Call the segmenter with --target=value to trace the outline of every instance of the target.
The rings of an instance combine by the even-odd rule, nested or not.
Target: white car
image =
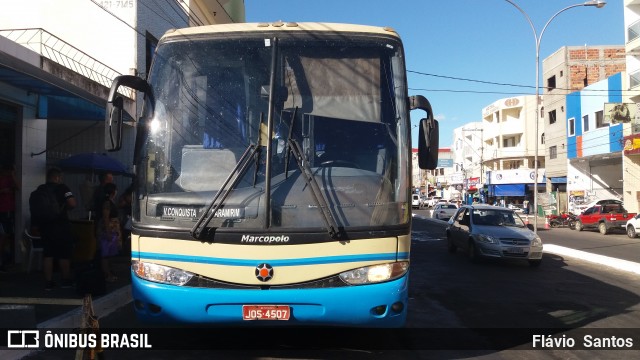
[[[412,194],[412,208],[420,208],[422,207],[422,203],[419,195],[416,194]]]
[[[456,212],[458,208],[456,205],[444,202],[442,203],[437,203],[432,212],[432,218],[448,221]]]
[[[637,215],[627,221],[625,226],[626,232],[629,238],[635,238],[639,233],[640,235],[640,214],[637,214]]]

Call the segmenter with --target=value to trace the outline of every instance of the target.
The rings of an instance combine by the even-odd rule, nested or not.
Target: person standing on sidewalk
[[[100,252],[102,259],[102,269],[106,282],[115,282],[118,278],[111,272],[110,262],[110,258],[117,255],[121,248],[121,228],[119,220],[118,208],[115,202],[117,194],[117,187],[114,183],[109,183],[104,186],[103,206],[102,204],[98,226],[98,232],[97,236],[100,247]]]
[[[5,267],[10,257],[5,253],[11,250],[14,237],[15,202],[16,192],[20,187],[15,175],[15,169],[13,164],[3,164],[0,173],[0,271],[5,271]]]
[[[105,198],[104,197],[105,195],[104,188],[106,184],[109,184],[114,182],[113,174],[110,172],[105,172],[98,175],[99,182],[98,186],[94,190],[93,196],[92,198],[91,219],[94,219],[99,222],[102,208]]]
[[[51,195],[48,200],[46,195],[37,197],[46,203],[48,201],[52,202],[51,208],[45,210],[56,214],[47,216],[41,214],[42,208],[47,208],[46,204],[38,209],[38,202],[30,200],[32,226],[37,228],[42,239],[43,247],[43,269],[45,280],[45,290],[52,290],[55,286],[53,279],[53,260],[57,259],[62,277],[61,288],[69,288],[73,286],[70,270],[70,261],[73,250],[73,237],[71,227],[67,212],[76,206],[76,199],[68,186],[63,183],[63,172],[58,168],[51,168],[47,173],[47,182],[39,187],[32,195],[37,192],[46,192]]]

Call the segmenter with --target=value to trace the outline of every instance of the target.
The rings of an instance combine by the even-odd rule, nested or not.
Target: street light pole
[[[535,134],[534,167],[534,172],[535,176],[534,183],[534,231],[537,235],[537,222],[538,200],[538,169],[539,165],[538,156],[539,130],[539,113],[540,109],[539,80],[539,66],[540,44],[544,32],[550,23],[561,13],[572,8],[583,6],[594,6],[597,8],[601,8],[606,5],[606,1],[594,0],[587,1],[583,3],[571,5],[564,8],[557,12],[547,21],[539,35],[529,15],[520,7],[511,0],[504,0],[506,1],[515,7],[524,15],[530,26],[533,32],[535,43],[535,50],[536,58],[535,62],[536,70],[536,83],[535,88],[536,92],[535,97],[536,101],[535,122]]]

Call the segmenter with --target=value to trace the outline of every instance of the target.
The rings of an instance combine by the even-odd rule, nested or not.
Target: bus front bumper
[[[157,283],[141,279],[132,272],[132,291],[134,307],[138,317],[142,322],[155,323],[165,323],[237,325],[273,325],[296,326],[304,325],[321,326],[388,327],[402,327],[406,320],[408,297],[408,273],[396,280],[376,284],[330,288],[304,289],[246,290],[185,287]],[[243,320],[243,305],[285,305],[290,307],[290,320]]]

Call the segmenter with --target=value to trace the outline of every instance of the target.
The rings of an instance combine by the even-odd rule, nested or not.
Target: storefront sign
[[[630,123],[636,116],[637,108],[636,104],[632,103],[604,103],[604,123],[612,124],[623,123]]]
[[[478,185],[480,181],[479,182],[479,177],[472,177],[474,178],[469,178],[467,182],[467,189],[470,190],[477,190]]]
[[[635,134],[627,136],[626,135],[623,139],[624,148],[624,155],[631,155],[640,154],[640,134]]]
[[[524,184],[528,183],[533,184],[535,177],[535,171],[532,169],[518,169],[514,170],[504,170],[494,171],[488,172],[489,178],[488,184]],[[544,175],[544,169],[538,169],[538,177],[537,179],[538,183],[542,183]]]

